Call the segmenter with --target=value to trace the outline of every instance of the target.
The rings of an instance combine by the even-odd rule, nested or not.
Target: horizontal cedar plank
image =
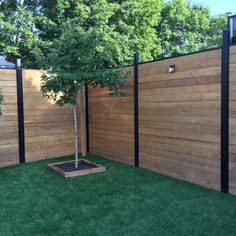
[[[15,160],[11,161],[7,160],[9,161],[3,162],[0,161],[0,167],[2,167],[14,165],[19,163],[19,160]]]
[[[141,139],[140,142],[140,151],[145,153],[149,153],[153,154],[153,150],[157,151],[163,151],[170,152],[176,154],[180,154],[187,155],[187,157],[188,159],[188,156],[192,156],[199,157],[207,159],[220,160],[220,151],[218,150],[208,150],[210,149],[196,147],[188,146],[185,144],[176,144],[162,143],[146,141]]]
[[[40,160],[47,160],[45,159],[60,157],[69,155],[73,155],[73,150],[70,149],[72,148],[68,148],[66,149],[62,147],[59,149],[58,147],[56,148],[43,151],[31,152],[26,153],[26,162],[28,162]]]
[[[234,145],[236,145],[236,135],[231,133],[230,137],[229,138],[229,144]]]
[[[232,144],[230,145],[229,146],[229,150],[231,159],[230,157],[231,162],[232,161],[235,159],[236,160],[235,157],[236,159],[236,156],[232,154],[236,154],[236,145]]]
[[[0,122],[0,129],[10,127],[18,127],[18,122],[16,121],[8,121],[10,122],[5,121],[4,122]]]
[[[26,87],[24,88],[23,86],[24,91],[23,89],[24,93],[24,96],[27,96],[27,93],[34,95],[35,94],[41,93],[40,89],[37,89],[33,87]],[[16,91],[16,87],[10,86],[5,86],[4,88],[3,86],[3,91],[10,92],[14,92]]]
[[[98,103],[133,103],[134,100],[133,97],[119,96],[114,96],[110,97],[105,97],[93,98],[95,97],[89,98],[89,104],[94,105],[96,105]]]
[[[24,106],[24,110],[25,108],[26,112],[29,112],[34,111],[34,113],[38,114],[47,112],[52,114],[56,112],[61,113],[59,112],[63,112],[67,113],[72,114],[72,113],[70,108],[63,107],[59,108],[60,107],[55,107],[51,106],[50,108],[43,105],[34,104],[36,105],[34,106],[29,106],[31,107]],[[2,109],[9,109],[9,110],[17,108],[17,105],[15,104],[9,104],[7,105],[4,103],[1,105]]]
[[[30,143],[37,142],[45,141],[60,140],[63,142],[64,139],[68,139],[68,138],[73,136],[68,134],[63,134],[57,135],[59,134],[53,134],[49,135],[45,134],[47,135],[43,135],[35,137],[31,137],[31,138],[26,140],[26,142],[30,144]]]
[[[233,195],[236,195],[236,185],[234,183],[230,182],[229,187],[229,193]]]
[[[186,108],[201,109],[220,109],[221,105],[219,101],[202,101],[180,102],[168,102],[170,103],[162,102],[148,102],[144,101],[143,103],[142,99],[139,103],[139,107],[142,108],[151,108],[149,109],[156,108],[169,108],[167,109],[177,108],[182,109]],[[232,105],[236,104],[235,102],[234,104],[230,104]]]
[[[16,70],[14,69],[0,69],[0,74],[3,75],[12,75],[12,76],[16,75]]]
[[[89,87],[88,90],[89,97],[93,95],[94,94],[110,94],[111,97],[117,95],[114,95],[114,91],[113,90],[109,90],[109,88],[107,87],[102,88],[98,87],[93,88]],[[120,91],[132,91],[133,89],[133,77],[132,79],[132,83],[126,83],[125,81],[125,85],[120,87],[119,90]]]
[[[6,147],[1,147],[0,150],[0,167],[2,163],[15,161],[17,164],[19,161],[18,146],[16,145],[11,145],[10,147],[4,148]]]
[[[134,125],[132,120],[120,120],[122,119],[118,120],[104,119],[95,119],[91,122],[90,127],[96,127],[98,125],[104,125],[106,126],[107,124],[108,129],[110,128],[108,127],[113,128],[109,126],[115,126],[116,126],[120,128],[122,128],[123,125],[125,127],[128,128],[132,127],[132,129]]]
[[[153,122],[164,123],[183,124],[190,124],[207,125],[215,127],[215,126],[219,127],[220,125],[220,118],[213,117],[206,117],[188,116],[163,116],[153,115],[139,114],[139,120],[141,125],[144,122],[149,122],[149,120],[151,124]],[[231,123],[234,124],[236,124],[236,119],[231,119]]]
[[[95,148],[90,152],[93,154],[97,155],[102,156],[110,160],[117,161],[121,163],[123,163],[127,164],[132,165],[133,163],[132,157],[127,156],[129,157],[127,157],[125,156],[121,158],[121,157],[116,155],[115,153],[110,153],[112,154],[107,155],[107,153],[100,149],[95,149]]]
[[[6,87],[4,86],[12,87],[16,89],[16,80],[0,80],[0,87]]]
[[[91,146],[100,144],[98,145],[105,146],[103,145],[108,144],[112,147],[116,149],[116,148],[120,148],[119,145],[127,146],[125,147],[129,150],[133,150],[133,145],[131,145],[135,142],[131,139],[129,140],[121,139],[118,135],[117,137],[113,136],[110,138],[105,136],[97,135],[93,135],[91,138],[91,143],[90,141]],[[127,150],[122,150],[125,151]],[[117,145],[118,143],[118,147]]]
[[[42,122],[44,123],[29,124],[25,125],[25,128],[33,132],[41,131],[42,129],[45,130],[51,129],[70,128],[72,127],[71,122],[65,121],[56,121],[54,122],[47,122],[49,123]]]
[[[37,119],[35,118],[25,120],[25,127],[29,126],[30,128],[33,125],[37,126],[39,124],[49,124],[53,122],[54,120],[56,124],[58,119],[59,121],[58,123],[64,122],[68,122],[72,123],[73,118],[68,117],[64,116],[66,117],[56,117],[56,116],[49,118],[45,116],[44,118],[43,116]]]
[[[12,137],[7,139],[8,138],[0,139],[0,148],[2,146],[9,145],[13,145],[18,144],[19,140],[18,141],[18,136],[13,137],[15,138]]]
[[[183,130],[191,132],[195,132],[195,131],[199,132],[216,134],[220,135],[220,126],[203,125],[193,124],[185,124],[167,123],[159,123],[158,120],[155,122],[147,121],[145,122],[143,121],[139,123],[139,127],[142,128],[166,129],[166,130],[170,129],[171,130]]]
[[[145,142],[155,143],[160,143],[164,145],[166,144],[170,144],[182,146],[187,146],[200,149],[202,148],[205,149],[212,151],[220,151],[220,142],[216,143],[212,143],[210,140],[206,141],[196,140],[192,140],[184,138],[178,139],[179,138],[169,137],[157,136],[145,134],[140,134],[140,143]]]
[[[140,103],[145,102],[182,102],[201,101],[220,101],[220,98],[221,96],[219,92],[207,92],[205,93],[196,93],[190,94],[192,93],[186,94],[164,94],[166,95],[160,94],[155,94],[147,95],[149,94],[142,96],[141,94],[139,97],[139,101]]]
[[[113,142],[113,141],[117,143],[117,142],[122,143],[129,144],[131,149],[132,147],[133,149],[134,138],[132,136],[128,136],[123,133],[121,134],[123,135],[119,135],[119,133],[112,133],[109,131],[106,133],[108,133],[107,136],[105,131],[105,133],[100,132],[102,133],[95,131],[97,132],[92,132],[90,136],[91,142],[92,143],[104,142],[108,143]]]
[[[105,123],[106,124],[102,124],[90,125],[90,127],[91,129],[96,128],[94,129],[108,130],[116,132],[123,132],[132,134],[134,131],[133,127],[129,126],[118,125],[114,126],[115,125],[109,125]]]
[[[4,134],[5,133],[11,132],[12,133],[18,134],[18,128],[17,124],[14,128],[14,126],[10,127],[0,127],[0,135]]]
[[[120,133],[114,131],[108,130],[104,130],[106,131],[94,128],[90,129],[92,130],[88,130],[91,131],[90,135],[95,134],[111,135],[115,135],[119,134],[121,138],[122,137],[132,137],[133,135],[133,134],[131,135],[127,133],[122,132],[118,132]]]
[[[125,134],[123,132],[122,135],[119,135],[119,133],[107,134],[108,135],[104,134],[103,134],[96,132],[97,133],[92,132],[92,134],[90,136],[90,143],[96,142],[94,143],[99,142],[96,140],[103,140],[105,142],[111,141],[118,142],[125,142],[130,144],[131,146],[134,142],[134,138],[132,136],[126,137],[122,136]]]
[[[236,52],[236,46],[231,46],[230,49],[230,54],[235,54]]]
[[[74,143],[74,137],[73,135],[69,135],[66,137],[61,137],[60,138],[61,134],[58,134],[58,137],[54,136],[55,137],[48,135],[50,139],[42,139],[41,136],[38,136],[37,137],[39,137],[39,141],[33,140],[32,141],[32,135],[30,138],[29,136],[25,137],[26,148],[27,147],[31,148],[29,147],[40,146],[42,144],[46,143],[48,145],[52,145],[57,144],[63,146],[65,142],[66,143],[68,142],[72,144]],[[33,136],[35,139],[36,137],[36,136]],[[81,142],[81,140],[78,141]],[[80,136],[79,137],[80,139]]]
[[[176,87],[189,86],[200,85],[215,84],[219,84],[221,79],[220,75],[213,75],[215,76],[195,77],[195,78],[193,77],[181,79],[171,80],[165,80],[150,82],[144,83],[140,83],[139,86],[139,90],[146,89],[161,88]]]
[[[7,131],[3,132],[0,128],[0,140],[3,139],[12,139],[13,137],[13,139],[18,136],[18,131],[13,130],[15,131],[11,131],[5,132]]]
[[[133,160],[133,156],[134,156],[133,152],[131,149],[127,149],[127,147],[126,145],[121,144],[117,143],[117,145],[120,147],[112,148],[110,144],[104,143],[104,145],[100,146],[102,145],[95,144],[91,145],[91,152],[93,153],[95,152],[101,154],[99,155],[103,155],[113,157],[117,159],[118,160]],[[125,152],[122,150],[126,149]]]
[[[143,83],[157,81],[167,80],[172,80],[188,78],[193,77],[200,77],[205,76],[203,77],[220,75],[221,73],[221,67],[217,66],[218,67],[213,67],[203,68],[195,70],[179,71],[177,69],[175,73],[167,73],[161,74],[155,73],[151,75],[145,76],[140,76],[139,74],[139,83]]]
[[[27,113],[28,112],[34,111],[40,114],[41,113],[47,112],[49,113],[54,111],[55,112],[65,111],[72,114],[71,109],[66,107],[59,107],[56,105],[47,104],[43,103],[27,104],[28,103],[24,104],[24,109]]]
[[[189,181],[190,182],[213,188],[215,189],[219,189],[219,182],[220,184],[219,177],[219,168],[214,168],[216,169],[211,168],[211,172],[207,166],[200,168],[196,166],[192,166],[187,163],[182,163],[174,161],[171,162],[160,157],[157,160],[157,157],[154,158],[153,156],[141,153],[140,154],[140,166],[151,170],[156,171],[162,174]]]
[[[207,158],[200,156],[191,155],[187,154],[179,153],[172,151],[154,148],[151,149],[147,147],[143,146],[142,149],[143,150],[140,150],[141,153],[146,154],[153,156],[153,160],[155,160],[155,157],[159,158],[159,157],[165,160],[171,161],[178,162],[181,164],[187,163],[186,162],[192,166],[200,167],[205,168],[203,167],[207,166],[211,169],[212,168],[219,168],[220,166],[220,157],[218,153],[218,156],[213,156],[212,154],[211,158]]]
[[[144,96],[159,95],[159,94],[164,95],[171,95],[176,94],[174,95],[185,94],[191,94],[200,93],[198,94],[205,93],[213,93],[220,92],[220,84],[211,84],[207,85],[201,85],[189,86],[179,87],[161,88],[155,89],[155,88],[148,90],[140,90],[139,93],[140,96]]]
[[[108,87],[101,88],[99,87],[93,88],[89,87],[88,89],[89,95],[92,95],[94,93],[112,93],[112,89],[111,92]],[[127,83],[127,81],[125,78],[124,83],[125,81],[124,87],[123,85],[120,89],[121,91],[124,90],[130,90],[133,86],[133,77],[130,79],[131,83]]]
[[[60,108],[60,109],[52,107],[50,108],[46,108],[42,109],[38,108],[38,106],[37,105],[34,109],[32,106],[32,109],[27,109],[26,107],[25,112],[25,116],[26,118],[29,117],[33,116],[34,114],[51,115],[59,115],[57,116],[63,115],[72,116],[72,114],[71,109],[65,108]]]
[[[132,121],[134,120],[134,118],[133,114],[129,115],[131,114],[108,114],[104,113],[100,112],[102,113],[91,113],[89,114],[89,118],[90,122],[94,122],[92,121],[100,119],[105,120],[119,120],[117,121],[121,120]]]
[[[134,117],[133,113],[129,113],[131,112],[127,113],[126,111],[121,111],[120,113],[116,113],[112,112],[112,113],[106,110],[102,111],[103,110],[98,111],[100,110],[95,111],[97,112],[89,110],[89,117],[90,121],[93,122],[94,118],[92,118],[90,117],[93,113],[93,115],[98,115],[99,117],[103,116],[107,117],[117,117],[118,120],[120,117],[121,116]],[[110,118],[112,119],[114,118]]]
[[[17,114],[13,115],[5,115],[3,113],[0,117],[0,122],[7,122],[11,121],[14,122],[18,122],[18,118]]]
[[[46,142],[38,144],[38,145],[31,146],[31,145],[26,146],[26,153],[31,153],[35,152],[48,150],[53,149],[60,149],[58,150],[63,149],[71,149],[71,153],[73,153],[74,149],[74,144],[72,140],[70,143],[65,143],[61,144],[63,143],[47,144]]]
[[[25,137],[28,138],[32,137],[33,136],[49,135],[62,134],[72,134],[73,136],[73,129],[71,126],[70,129],[66,128],[51,129],[45,130],[42,129],[37,131],[30,129],[25,128]]]
[[[153,109],[145,108],[140,108],[139,111],[141,113],[150,115],[157,114],[159,115],[157,116],[189,116],[208,117],[220,117],[220,109],[194,109],[190,108],[178,109],[177,108],[170,110],[172,109],[165,108],[167,109],[161,108],[162,109],[156,108],[151,108]]]
[[[127,164],[132,165],[133,163],[132,157],[124,158],[116,159],[118,158],[106,155],[106,153],[102,150],[93,149],[93,151],[91,153],[93,154],[102,156],[110,160],[117,161],[121,162],[119,163],[123,163]]]
[[[113,106],[112,108],[104,108],[104,113],[111,114],[111,113],[114,114],[119,114],[121,113],[130,115],[133,114],[133,109],[131,109],[128,107],[124,108],[126,107],[121,108]],[[101,105],[100,108],[97,106],[95,107],[90,107],[90,112],[96,112],[94,113],[101,111]]]
[[[167,137],[174,138],[185,139],[197,141],[203,141],[217,143],[220,141],[220,135],[216,134],[209,133],[196,131],[193,133],[187,132],[189,131],[178,130],[162,129],[144,128],[141,127],[139,130],[140,135],[141,134],[150,135]]]
[[[92,98],[106,98],[117,97],[121,97],[121,96],[111,96],[108,92],[106,93],[101,93],[95,92],[97,93],[93,93],[89,94],[89,101]],[[120,92],[122,92],[122,97],[129,97],[133,97],[134,91],[133,93],[133,89],[131,90],[120,90]]]

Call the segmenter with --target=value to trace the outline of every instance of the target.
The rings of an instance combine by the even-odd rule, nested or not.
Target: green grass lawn
[[[62,158],[3,168],[0,169],[0,235],[19,235],[23,236],[30,235],[104,235],[161,235],[191,235],[236,235],[236,197],[228,195],[157,174],[147,170],[139,169],[104,159],[90,154],[87,158],[107,167],[107,172],[103,173],[66,179],[58,175],[47,167],[46,163],[61,161],[67,158]]]

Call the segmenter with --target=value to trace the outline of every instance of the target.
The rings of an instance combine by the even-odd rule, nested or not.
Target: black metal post
[[[221,68],[222,66],[221,77],[221,190],[224,194],[229,192],[229,63],[230,57],[229,59],[230,43],[230,34],[229,30],[225,30],[223,33],[222,59],[222,63]]]
[[[138,94],[138,70],[139,58],[139,54],[137,51],[134,55],[134,160],[135,158],[134,163],[135,167],[139,167],[139,112],[138,105],[139,107],[138,101],[139,103]]]
[[[18,130],[19,148],[19,162],[21,163],[25,163],[25,143],[24,124],[24,113],[23,96],[23,92],[22,73],[22,68],[19,66],[17,66],[16,69],[16,75],[17,91],[17,95],[18,113]]]
[[[89,109],[88,105],[89,107],[88,100],[88,87],[86,84],[85,89],[85,99],[86,109],[85,107],[86,111],[86,144],[87,152],[89,152],[90,144],[89,146],[90,141],[89,134]]]

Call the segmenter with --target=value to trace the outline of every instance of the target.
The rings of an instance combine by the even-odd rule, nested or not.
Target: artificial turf
[[[20,235],[24,236],[31,235],[92,235],[123,235],[192,235],[236,235],[236,197],[224,194],[145,170],[136,168],[101,158],[94,155],[89,155],[88,159],[105,166],[108,170],[104,173],[65,179],[46,167],[47,163],[61,161],[69,158],[62,158],[2,168],[0,170],[0,235]]]

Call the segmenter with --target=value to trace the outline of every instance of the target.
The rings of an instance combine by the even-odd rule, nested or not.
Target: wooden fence
[[[139,64],[138,96],[139,102],[139,161],[140,167],[149,169],[160,173],[219,190],[221,185],[221,48],[147,63]],[[110,96],[108,89],[88,89],[88,98],[87,107],[88,111],[89,147],[90,152],[133,165],[135,153],[134,146],[134,74],[133,67],[129,67],[130,74],[126,80],[126,84],[122,91],[124,96]],[[69,106],[59,107],[51,103],[40,94],[40,72],[36,70],[23,70],[25,127],[26,161],[30,161],[68,155],[73,153],[73,131],[72,112]],[[16,85],[16,75],[14,70],[0,70],[0,86],[3,90],[5,101],[2,107],[3,114],[0,118],[0,166],[18,163],[18,131]],[[236,59],[236,46],[232,46],[230,52],[230,130],[229,181],[230,193],[236,194]],[[79,125],[82,131],[80,147],[85,146],[86,133],[84,128]],[[81,121],[85,122],[85,110],[80,108]],[[175,65],[176,73],[169,73],[170,65]]]
[[[24,110],[25,140],[25,156],[26,162],[68,155],[73,154],[74,147],[73,134],[73,116],[71,108],[69,105],[62,107],[57,106],[42,96],[40,89],[41,72],[38,70],[23,70],[23,88]],[[1,105],[2,109],[2,114],[0,117],[0,166],[2,166],[19,163],[18,124],[17,101],[16,74],[15,70],[0,69],[0,87],[2,90],[4,97],[4,103]],[[79,144],[81,148],[81,138],[79,138],[80,142]],[[80,118],[79,120],[79,128],[80,126]]]
[[[176,58],[152,62],[139,65],[139,155],[140,167],[150,169],[171,176],[190,181],[191,182],[218,189],[220,185],[220,91],[221,69],[221,49],[206,52],[194,54]],[[134,126],[133,118],[134,114],[133,91],[133,73],[127,80],[127,84],[124,91],[128,93],[128,96],[118,97],[110,97],[105,89],[91,89],[89,92],[89,101],[90,151],[97,154],[110,157],[113,159],[133,164],[134,158],[133,142]],[[176,73],[169,73],[169,65],[176,65]]]
[[[215,189],[220,190],[221,186],[221,49],[216,49],[203,52],[141,64],[139,66],[139,157],[140,166],[164,174]],[[134,164],[134,125],[133,72],[131,67],[131,75],[127,79],[124,91],[128,96],[116,97],[110,97],[107,89],[89,89],[89,116],[90,152],[108,157],[112,159],[130,164]],[[230,120],[229,188],[230,193],[236,194],[236,99],[236,46],[232,46],[230,53]],[[176,73],[169,73],[170,65],[175,65]]]

